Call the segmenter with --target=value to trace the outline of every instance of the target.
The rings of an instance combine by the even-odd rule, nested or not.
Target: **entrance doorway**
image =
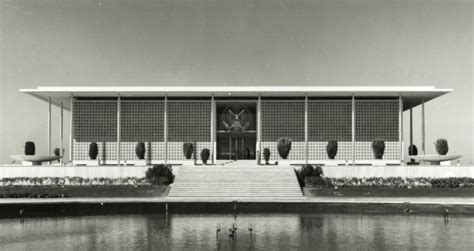
[[[256,159],[256,101],[240,100],[216,100],[216,147],[217,159],[222,160],[249,160]]]

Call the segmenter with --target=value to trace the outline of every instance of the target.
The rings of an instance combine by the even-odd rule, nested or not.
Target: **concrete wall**
[[[323,168],[325,177],[418,177],[433,177],[437,178],[456,177],[469,177],[474,178],[474,166],[354,166],[332,166]],[[23,177],[62,177],[67,176],[72,177],[76,176],[85,177],[108,177],[112,178],[125,177],[144,177],[145,173],[148,168],[147,166],[50,166],[24,166],[13,165],[9,166],[0,166],[0,178]],[[180,166],[173,166],[173,172],[177,173]]]

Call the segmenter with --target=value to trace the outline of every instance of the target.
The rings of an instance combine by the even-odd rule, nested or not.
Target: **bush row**
[[[94,178],[72,177],[26,177],[6,178],[0,179],[0,186],[78,186],[101,185],[129,185],[133,186],[140,185],[168,185],[173,183],[175,175],[172,172],[172,167],[169,165],[159,164],[161,165],[155,165],[147,170],[145,174],[145,178],[130,177],[116,178],[108,178],[98,177]]]
[[[0,180],[0,186],[77,186],[100,185],[148,185],[151,183],[145,178],[128,177],[120,178],[94,178],[72,177],[17,177],[15,178],[4,178]]]
[[[463,177],[457,178],[413,178],[391,177],[382,178],[384,177],[356,178],[332,178],[312,176],[310,177],[306,177],[305,182],[307,186],[329,187],[333,188],[340,187],[367,187],[390,188],[405,188],[420,187],[443,188],[472,187],[474,187],[474,178]]]

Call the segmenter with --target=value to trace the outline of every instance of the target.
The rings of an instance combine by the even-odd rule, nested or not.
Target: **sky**
[[[21,88],[35,88],[39,86],[126,86],[215,85],[314,85],[323,86],[346,85],[407,85],[433,85],[439,88],[453,88],[453,92],[426,104],[426,137],[427,153],[435,153],[433,142],[438,138],[445,138],[449,141],[451,154],[461,154],[463,163],[472,163],[474,135],[473,77],[474,45],[474,5],[472,1],[384,0],[378,1],[366,0],[297,0],[293,1],[247,0],[146,1],[142,0],[93,1],[53,0],[0,0],[0,70],[1,84],[0,163],[11,163],[10,155],[23,153],[24,141],[35,141],[38,154],[46,154],[47,128],[47,104],[17,91]],[[420,108],[414,108],[414,144],[421,146]],[[53,147],[58,145],[59,109],[53,108]],[[408,113],[404,114],[404,131],[408,132]],[[64,125],[67,136],[69,125],[67,119]],[[408,143],[408,133],[403,137]]]

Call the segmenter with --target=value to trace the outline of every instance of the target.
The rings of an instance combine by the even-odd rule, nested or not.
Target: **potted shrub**
[[[194,165],[194,161],[192,158],[192,156],[194,152],[194,144],[189,142],[187,142],[183,144],[183,153],[185,157],[185,159],[187,160],[183,161],[183,165]]]
[[[338,150],[338,145],[337,141],[333,140],[329,140],[327,145],[326,147],[326,151],[329,159],[332,160],[334,160]]]
[[[447,140],[442,138],[438,139],[437,139],[435,143],[436,150],[439,155],[445,155],[447,154],[449,149]]]
[[[264,148],[263,150],[263,154],[266,166],[267,164],[268,166],[270,158],[271,154],[270,150],[268,148]]]
[[[92,166],[99,165],[98,158],[97,160],[98,152],[98,146],[96,142],[91,142],[89,146],[89,154],[90,160],[85,162],[87,166]]]
[[[207,165],[207,161],[209,160],[210,154],[210,150],[206,148],[204,148],[201,152],[200,154],[202,162],[203,162],[203,164]]]
[[[287,159],[291,149],[292,141],[291,139],[284,137],[279,139],[278,138],[277,148],[279,155],[279,156],[283,159],[279,161],[279,165],[288,165],[289,167],[290,163],[288,159]]]
[[[374,156],[375,159],[378,160],[383,158],[383,156],[385,148],[385,144],[383,140],[381,139],[374,139],[372,142],[372,148]]]
[[[25,144],[25,152],[24,150],[26,156],[27,155],[35,155],[35,146],[34,142],[30,141],[27,141]]]
[[[408,150],[409,156],[415,156],[419,153],[418,152],[416,145],[410,145]],[[410,165],[416,165],[419,163],[416,163],[414,159],[411,158],[409,163],[407,164]]]
[[[55,148],[53,151],[54,155],[60,157],[64,156],[64,148],[63,148],[61,153],[60,148]],[[60,162],[60,160],[57,161]]]
[[[135,165],[139,165],[143,166],[147,164],[146,160],[145,159],[146,150],[145,143],[143,142],[138,142],[135,148],[135,152],[138,159],[131,162]]]

